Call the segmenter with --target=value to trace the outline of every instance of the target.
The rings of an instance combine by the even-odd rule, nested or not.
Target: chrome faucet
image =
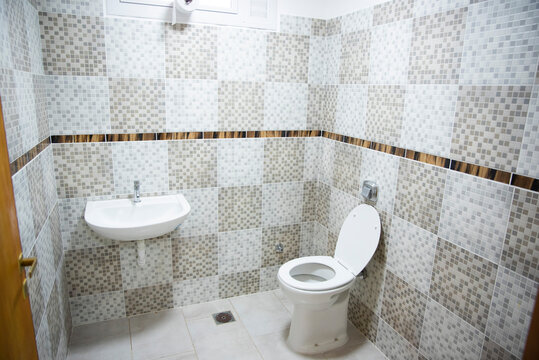
[[[139,180],[135,180],[134,183],[134,198],[133,202],[136,203],[142,202],[141,201],[140,194],[140,182]]]

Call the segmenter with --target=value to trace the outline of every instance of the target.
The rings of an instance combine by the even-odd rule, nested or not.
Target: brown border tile
[[[204,137],[204,133],[202,132],[173,132],[169,133],[158,133],[157,136],[157,140],[182,140],[199,139],[203,139]]]
[[[432,165],[445,168],[449,168],[451,163],[451,159],[437,156],[411,150],[406,150],[406,158]]]
[[[536,179],[528,177],[521,175],[513,174],[512,177],[511,181],[511,185],[525,189],[530,190],[537,192],[539,191],[539,179]]]
[[[106,137],[107,142],[112,142],[133,141],[147,141],[156,140],[157,138],[157,133],[136,133],[132,134],[107,134]]]
[[[458,161],[452,160],[450,168],[453,170],[475,176],[496,181],[502,183],[509,184],[511,179],[511,173],[503,171],[480,166]]]
[[[12,162],[11,161],[10,166],[11,176],[16,175],[15,174],[32,160],[40,153],[48,147],[51,142],[51,138],[47,137],[27,152]]]

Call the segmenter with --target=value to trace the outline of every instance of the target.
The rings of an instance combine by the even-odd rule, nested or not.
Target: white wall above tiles
[[[281,14],[322,19],[329,19],[348,14],[355,11],[366,8],[388,1],[389,0],[335,0],[331,1],[325,0],[279,0],[279,13]]]

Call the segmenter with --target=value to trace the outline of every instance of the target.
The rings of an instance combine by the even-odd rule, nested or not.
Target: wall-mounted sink
[[[124,241],[141,240],[153,238],[163,235],[172,231],[185,220],[190,211],[190,206],[182,194],[168,196],[148,197],[143,197],[140,202],[136,203],[129,199],[125,199],[98,201],[87,201],[84,218],[91,229],[103,237],[115,240]]]

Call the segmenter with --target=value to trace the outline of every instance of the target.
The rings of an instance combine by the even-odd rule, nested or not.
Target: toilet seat
[[[322,291],[329,290],[341,287],[349,283],[355,279],[355,276],[335,259],[329,256],[310,256],[291,260],[281,266],[278,273],[279,278],[286,284],[296,289],[308,291]],[[297,266],[306,264],[322,264],[332,269],[335,275],[329,279],[324,281],[314,282],[301,281],[294,278],[291,273]]]

